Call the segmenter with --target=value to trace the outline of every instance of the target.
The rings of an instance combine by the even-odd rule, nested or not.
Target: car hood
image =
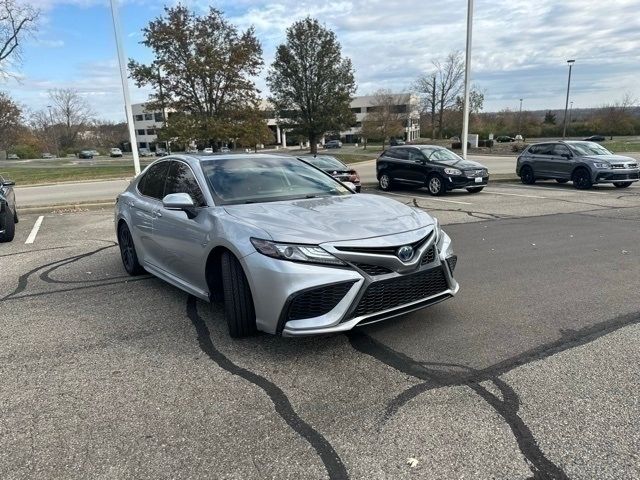
[[[633,158],[626,156],[612,154],[610,155],[593,155],[581,157],[583,160],[587,160],[597,162],[620,163],[638,163],[638,161]]]
[[[368,238],[394,234],[413,230],[433,224],[433,219],[426,213],[385,197],[377,195],[355,194],[351,195],[267,203],[223,206],[227,213],[267,232],[274,241],[311,244]]]
[[[487,169],[487,167],[478,162],[467,160],[462,159],[455,162],[433,162],[446,167],[451,167],[461,169],[480,169],[482,168]]]

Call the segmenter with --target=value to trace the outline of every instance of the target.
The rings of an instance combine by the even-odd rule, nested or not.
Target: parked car
[[[197,147],[190,147],[186,149],[186,153],[191,154],[197,154],[198,152],[198,151]]]
[[[78,153],[78,158],[81,159],[92,159],[94,156],[94,151],[92,150],[83,150]]]
[[[9,242],[13,240],[15,235],[15,224],[19,222],[15,201],[15,194],[13,190],[14,182],[0,176],[0,242]]]
[[[342,142],[339,140],[330,140],[326,142],[325,141],[324,148],[326,149],[341,148],[342,146]]]
[[[52,159],[56,157],[52,154],[47,152],[43,152],[45,153],[42,153],[42,159]]]
[[[7,160],[20,160],[20,157],[16,154],[8,154],[7,156]]]
[[[596,142],[578,141],[557,141],[533,144],[528,146],[517,159],[516,172],[523,184],[533,184],[538,180],[554,179],[561,184],[572,180],[574,186],[579,189],[589,189],[593,184],[611,183],[618,188],[625,188],[639,180],[640,171],[638,167],[638,162],[633,158],[614,154]]]
[[[205,154],[213,154],[214,152],[212,147],[207,147],[203,149],[202,153]]]
[[[164,148],[160,147],[156,147],[155,152],[155,156],[158,157],[167,155],[167,150]]]
[[[138,151],[140,157],[146,157],[153,156],[153,154],[150,150],[149,148],[143,147],[141,148],[139,148]]]
[[[115,210],[115,227],[124,269],[132,276],[148,272],[205,301],[224,301],[226,320],[231,337],[241,337],[260,331],[287,336],[296,336],[340,332],[422,308],[456,295],[459,287],[452,275],[458,258],[453,253],[450,239],[435,220],[425,212],[383,196],[354,193],[330,176],[298,158],[283,155],[235,154],[210,156],[171,156],[156,161],[137,177],[117,199]],[[158,213],[153,217],[139,214],[146,211]]]
[[[605,141],[605,137],[601,135],[592,135],[592,136],[585,138],[584,141],[589,141],[598,142]]]
[[[515,138],[509,136],[503,135],[502,136],[498,136],[494,139],[498,142],[501,143],[515,142]]]
[[[349,167],[333,156],[325,155],[304,155],[299,158],[322,170],[341,182],[349,182],[353,184],[357,193],[361,192],[361,183],[360,178],[356,170]]]
[[[226,146],[224,146],[220,148],[220,152],[223,153],[229,153],[231,150]]]
[[[399,147],[391,147],[383,152],[376,162],[377,178],[381,189],[387,191],[399,184],[403,184],[420,188],[426,186],[431,195],[441,195],[453,189],[465,189],[470,193],[478,193],[487,185],[489,178],[488,168],[477,162],[463,159],[451,151],[443,147],[432,145],[408,145]]]
[[[93,157],[100,156],[100,154],[97,150],[93,149],[89,151],[91,152]]]
[[[406,143],[403,139],[395,138],[391,138],[389,143],[391,147],[392,146],[396,146],[405,145]]]
[[[111,148],[110,151],[110,157],[122,157],[123,155],[123,153],[120,148]]]

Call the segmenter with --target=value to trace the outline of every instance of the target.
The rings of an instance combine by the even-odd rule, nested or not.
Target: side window
[[[143,195],[161,200],[163,198],[164,186],[169,165],[169,162],[164,161],[154,165],[148,170],[140,181],[139,180],[138,188]]]
[[[384,154],[386,157],[395,159],[398,158],[397,154],[397,150],[391,149],[387,149]]]
[[[571,154],[567,146],[562,144],[556,144],[554,147],[554,155],[557,156],[567,155],[571,156]]]
[[[206,204],[201,190],[189,166],[182,162],[178,161],[172,161],[168,173],[164,193],[165,196],[173,193],[186,193],[190,195],[197,207],[205,206]]]
[[[414,149],[408,149],[408,159],[411,161],[423,161],[426,159],[425,158],[420,150]]]
[[[409,158],[409,154],[408,149],[400,148],[398,149],[394,149],[395,154],[395,158],[401,159],[404,160],[408,160]]]
[[[539,150],[539,146],[537,145],[533,145],[531,146],[530,146],[527,152],[530,155],[535,155],[537,154]]]

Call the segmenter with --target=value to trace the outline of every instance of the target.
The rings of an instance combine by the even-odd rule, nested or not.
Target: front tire
[[[613,185],[617,188],[626,188],[632,185],[633,182],[614,182]]]
[[[225,315],[228,327],[229,333],[232,338],[240,338],[253,335],[257,332],[255,310],[249,285],[241,265],[235,256],[229,252],[223,252],[221,260],[221,265],[224,295]]]
[[[6,205],[1,215],[0,220],[0,230],[4,230],[4,233],[0,234],[0,243],[10,242],[14,239],[15,235],[15,217],[13,213],[8,205]]]
[[[427,180],[427,187],[430,194],[434,196],[440,196],[444,194],[446,190],[443,179],[438,174],[432,174]]]
[[[472,194],[481,192],[482,191],[484,187],[473,187],[465,189]]]
[[[138,260],[137,254],[132,236],[126,223],[122,222],[118,229],[118,241],[123,265],[128,274],[132,276],[137,276],[142,274],[145,272]]]
[[[526,165],[522,167],[521,174],[521,181],[523,184],[530,185],[535,184],[536,179],[535,178],[534,172],[531,166],[527,165]]]
[[[388,174],[384,173],[380,176],[379,181],[379,185],[382,191],[390,191],[392,188],[392,181]]]
[[[592,188],[592,182],[590,174],[587,170],[583,168],[579,168],[573,173],[572,178],[573,183],[575,188],[582,190],[586,190]]]

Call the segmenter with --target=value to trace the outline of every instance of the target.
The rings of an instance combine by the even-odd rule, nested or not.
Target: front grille
[[[355,310],[352,316],[357,317],[374,313],[408,304],[435,295],[448,289],[448,285],[441,266],[433,269],[423,271],[413,274],[380,281],[370,284]]]
[[[630,169],[637,168],[638,164],[634,164],[612,164],[611,167],[613,169]]]
[[[347,246],[335,247],[337,250],[347,252],[354,252],[371,254],[384,255],[390,255],[395,256],[398,248],[407,244],[389,247],[351,247]],[[427,236],[417,241],[410,244],[415,250],[425,243],[433,234],[431,231]]]
[[[639,179],[639,174],[637,173],[631,173],[629,174],[613,174],[605,175],[604,178],[611,180],[617,181],[620,180],[632,180]]]
[[[468,177],[483,177],[487,175],[487,170],[485,169],[476,169],[472,170],[466,170],[464,174]]]
[[[341,283],[319,287],[302,293],[296,296],[290,304],[287,315],[288,320],[295,320],[320,316],[329,312],[339,303],[356,281],[350,281]]]
[[[435,260],[436,256],[435,247],[431,246],[425,253],[421,261],[421,265],[425,265],[431,263]]]
[[[370,264],[358,263],[354,263],[353,265],[366,273],[371,276],[375,276],[387,274],[393,271],[383,266],[376,265]]]

